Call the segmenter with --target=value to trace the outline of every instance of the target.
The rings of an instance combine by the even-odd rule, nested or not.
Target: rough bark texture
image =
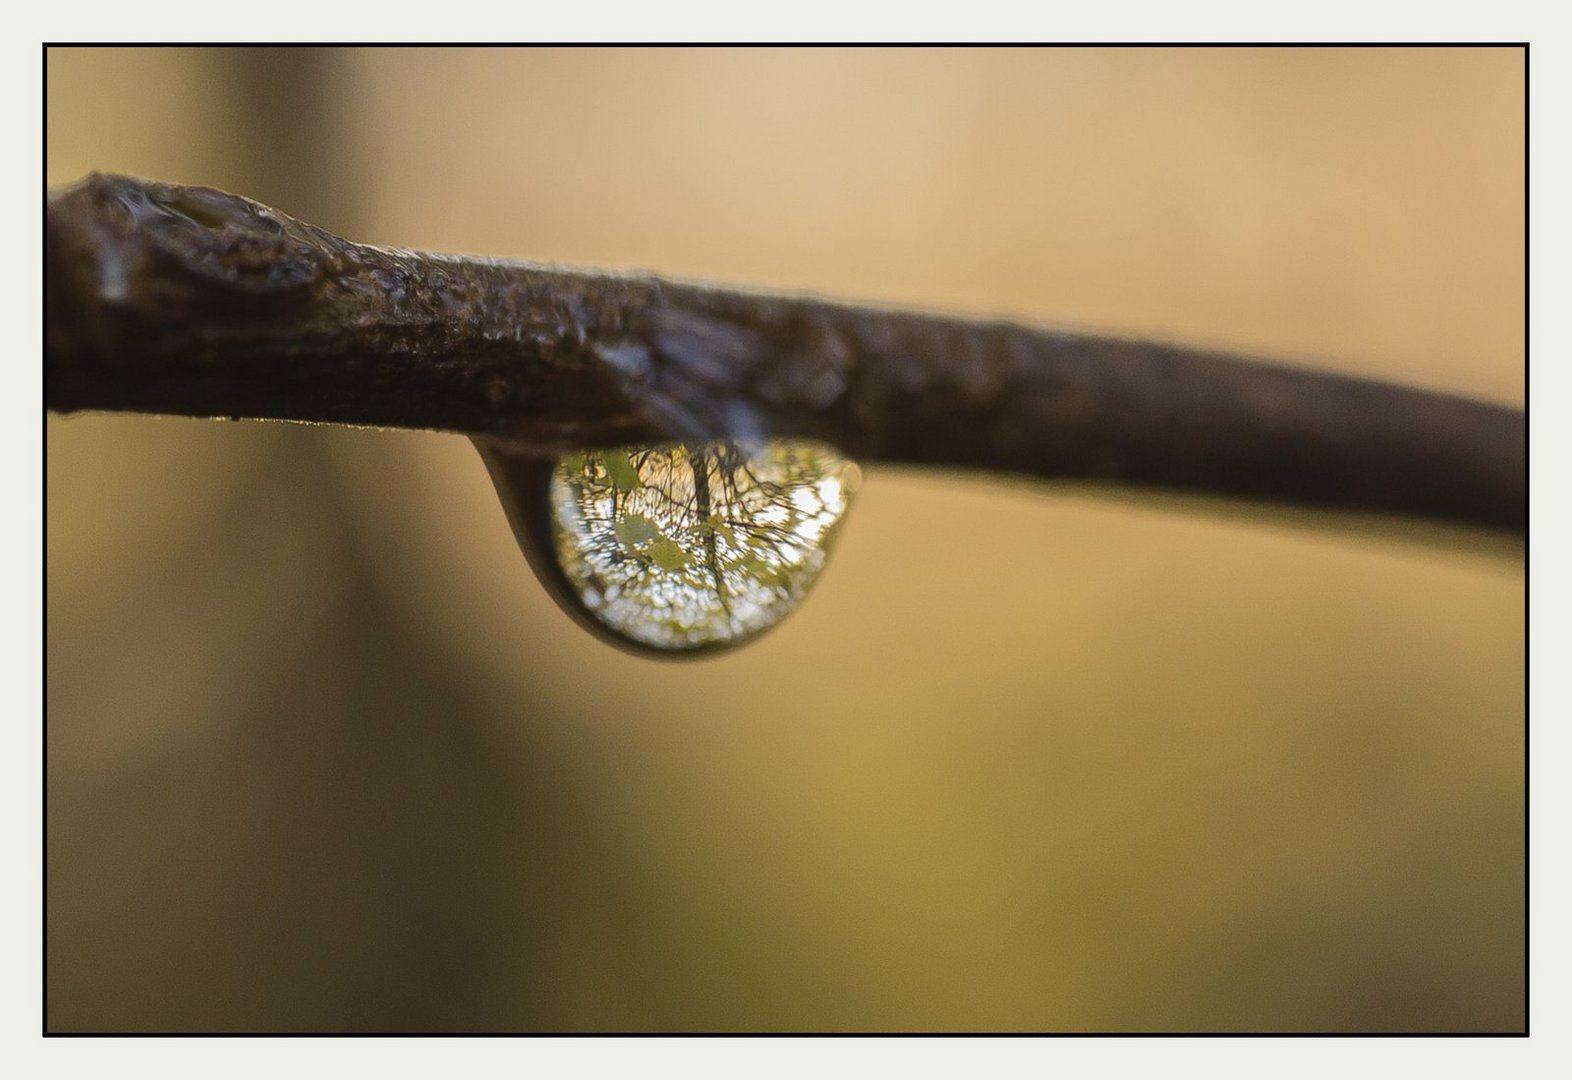
[[[46,232],[46,405],[60,411],[100,409],[443,429],[493,437],[512,451],[548,455],[574,448],[645,441],[800,436],[828,440],[858,459],[981,469],[1438,518],[1520,533],[1526,522],[1526,419],[1518,410],[1392,385],[1253,362],[1177,347],[991,322],[731,291],[646,277],[588,273],[529,263],[441,256],[357,245],[234,194],[97,174],[48,196]]]

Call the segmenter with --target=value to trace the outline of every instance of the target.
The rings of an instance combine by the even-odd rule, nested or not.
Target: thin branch
[[[240,197],[216,191],[97,174],[48,196],[46,231],[46,405],[60,411],[98,409],[440,429],[497,437],[515,450],[548,455],[575,448],[665,440],[798,436],[827,440],[859,459],[988,470],[1446,519],[1511,532],[1526,526],[1526,422],[1522,411],[1413,389],[1156,344],[987,321],[849,306],[808,298],[758,295],[652,278],[583,272],[530,263],[440,256],[357,245]]]

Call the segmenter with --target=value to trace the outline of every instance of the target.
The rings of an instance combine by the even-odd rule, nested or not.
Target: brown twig
[[[46,405],[57,410],[99,409],[442,429],[497,437],[513,448],[547,455],[579,447],[648,441],[797,436],[824,439],[865,460],[970,468],[1438,518],[1516,533],[1526,526],[1525,418],[1521,411],[1404,387],[1247,361],[1184,348],[977,320],[848,306],[807,298],[758,295],[645,277],[582,272],[529,263],[438,256],[357,245],[233,194],[97,174],[48,197],[46,232]]]

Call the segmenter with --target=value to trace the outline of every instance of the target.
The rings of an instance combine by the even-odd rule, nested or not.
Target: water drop
[[[802,440],[770,440],[752,444],[725,441],[661,444],[572,453],[552,462],[534,458],[500,440],[478,440],[525,555],[562,608],[593,632],[637,651],[676,655],[710,652],[738,645],[774,626],[798,606],[823,569],[839,525],[861,480],[858,466],[824,443]]]

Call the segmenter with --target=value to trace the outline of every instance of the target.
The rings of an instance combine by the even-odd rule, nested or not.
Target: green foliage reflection
[[[797,606],[823,568],[836,528],[861,477],[857,466],[824,444],[776,439],[749,453],[735,443],[671,444],[572,454],[559,463],[551,485],[557,555],[567,578],[586,609],[612,631],[642,645],[676,651],[735,645],[769,628]]]

